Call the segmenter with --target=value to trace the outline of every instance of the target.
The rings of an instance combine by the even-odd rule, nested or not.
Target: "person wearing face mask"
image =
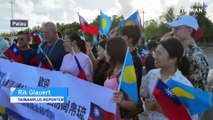
[[[78,76],[79,72],[79,69],[77,63],[75,59],[75,56],[78,60],[80,65],[84,71],[86,75],[88,81],[92,82],[92,74],[93,68],[92,63],[90,59],[86,54],[86,50],[85,41],[83,40],[81,40],[79,35],[75,33],[67,33],[65,36],[64,47],[65,51],[69,53],[65,55],[63,59],[62,64],[60,68],[60,71],[64,72],[62,73],[67,73],[76,76]]]

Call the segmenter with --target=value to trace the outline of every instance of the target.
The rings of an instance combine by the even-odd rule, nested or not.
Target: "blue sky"
[[[202,3],[204,2],[208,4],[207,11],[207,17],[213,21],[213,0],[14,0],[14,19],[27,19],[29,22],[29,27],[31,28],[34,26],[40,25],[44,22],[50,21],[62,23],[70,23],[76,21],[78,22],[78,17],[77,13],[80,13],[89,23],[100,13],[100,9],[105,13],[110,16],[117,15],[123,15],[127,17],[137,9],[141,12],[144,10],[145,12],[145,20],[155,19],[159,17],[170,6],[175,6],[176,12],[181,8],[189,9],[191,3],[197,2]],[[10,0],[0,0],[0,33],[5,32],[10,32],[11,28],[10,29],[11,9]],[[15,32],[21,29],[15,28]],[[142,17],[142,12],[141,15]]]

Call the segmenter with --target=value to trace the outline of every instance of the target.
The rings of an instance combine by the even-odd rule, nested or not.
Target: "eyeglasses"
[[[23,38],[18,38],[17,40],[22,41],[26,40]]]
[[[43,32],[41,33],[43,34],[49,34],[49,32],[45,32],[47,31]]]
[[[42,31],[42,34],[47,34],[54,33],[54,31]]]
[[[188,28],[184,26],[182,27],[176,27],[172,28],[172,31],[175,32],[181,29],[185,29]]]

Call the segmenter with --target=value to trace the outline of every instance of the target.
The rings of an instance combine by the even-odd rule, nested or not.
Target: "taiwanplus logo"
[[[188,13],[201,13],[207,9],[207,4],[203,3],[202,7],[192,8],[194,9],[191,8],[187,8],[189,9],[182,7],[180,10],[180,11]]]
[[[35,88],[16,88],[12,87],[10,90],[10,102],[13,103],[67,103],[68,99],[68,88]]]

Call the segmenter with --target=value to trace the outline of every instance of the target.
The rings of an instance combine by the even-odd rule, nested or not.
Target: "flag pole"
[[[74,55],[75,55],[75,52],[73,46],[71,49]]]
[[[86,42],[85,34],[82,30],[81,31],[84,39]],[[80,24],[81,24],[80,17],[79,18],[80,15],[78,11],[78,15]]]
[[[85,34],[82,30],[83,37],[86,42]]]
[[[55,70],[55,68],[54,68],[52,63],[48,56],[46,54],[40,46],[39,48],[42,54],[44,54],[44,55],[49,63],[53,70]]]
[[[119,82],[118,91],[120,91],[121,84],[122,80],[122,77],[124,73],[124,68],[125,70],[124,66],[125,67],[124,63],[126,63],[126,58],[129,50],[129,46],[126,51],[126,52],[123,64],[121,73],[119,78]]]

